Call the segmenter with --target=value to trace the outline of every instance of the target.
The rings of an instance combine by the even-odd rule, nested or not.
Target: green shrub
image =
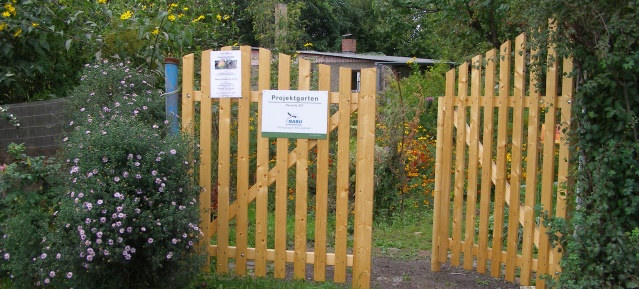
[[[153,69],[158,77],[162,74],[162,63],[165,56],[179,57],[184,54],[239,43],[237,22],[240,12],[236,4],[204,0],[120,1],[93,0],[85,1],[0,1],[0,60],[3,64],[0,68],[0,104],[57,98],[64,96],[78,83],[83,64],[100,58],[132,61],[133,66]]]
[[[159,90],[155,89],[155,79],[152,74],[130,68],[130,62],[117,63],[104,60],[99,63],[85,65],[81,78],[82,84],[74,89],[67,99],[66,110],[73,122],[68,126],[75,129],[82,125],[89,125],[93,122],[102,123],[113,120],[125,120],[133,118],[137,121],[152,125],[163,120],[165,116],[164,107],[164,101]]]
[[[20,280],[14,284],[19,287],[30,287],[30,277],[35,275],[36,270],[28,261],[34,252],[40,252],[43,248],[42,237],[46,235],[48,229],[51,224],[51,213],[56,209],[55,195],[54,191],[56,187],[57,180],[56,176],[60,165],[56,163],[54,159],[46,159],[42,157],[30,157],[24,154],[25,145],[9,144],[8,151],[11,157],[11,163],[0,165],[0,261],[0,278],[11,277],[15,280]]]
[[[63,163],[60,192],[56,200],[58,207],[55,212],[47,212],[54,219],[41,231],[36,231],[39,240],[29,252],[24,252],[20,258],[14,258],[15,253],[7,249],[12,265],[7,267],[18,287],[48,286],[67,288],[171,288],[187,284],[201,267],[203,259],[197,253],[196,245],[200,237],[198,203],[197,198],[199,190],[191,176],[197,154],[194,143],[180,135],[169,135],[161,109],[162,99],[159,92],[153,89],[147,74],[133,70],[123,63],[118,64],[102,63],[86,67],[82,84],[75,91],[68,108],[75,109],[67,137],[63,141],[61,159]],[[10,228],[8,239],[24,234],[29,227],[23,225],[22,231],[19,224]]]
[[[639,7],[632,1],[611,2],[607,1],[541,1],[526,11],[533,31],[545,32],[548,19],[554,19],[557,29],[549,34],[530,37],[533,41],[551,39],[559,54],[558,58],[571,57],[575,64],[575,70],[571,75],[577,83],[573,112],[571,144],[575,158],[574,189],[573,205],[568,222],[561,219],[555,220],[551,234],[558,236],[564,253],[561,262],[562,271],[555,285],[559,288],[639,288],[639,245],[629,233],[639,226],[639,140],[637,116],[639,112],[639,91],[638,86],[639,64],[639,24],[636,20],[639,13]],[[546,47],[547,43],[538,43],[539,47]],[[548,211],[552,208],[542,208]]]

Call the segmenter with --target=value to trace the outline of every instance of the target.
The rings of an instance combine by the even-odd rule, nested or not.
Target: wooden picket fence
[[[545,75],[545,90],[538,82],[535,66],[529,66],[531,56],[538,55],[536,51],[527,51],[525,33],[515,39],[514,71],[511,70],[512,52],[511,41],[506,42],[500,47],[499,56],[495,48],[487,53],[484,59],[480,54],[473,58],[471,63],[465,63],[447,73],[445,96],[439,98],[436,155],[436,171],[434,211],[432,271],[440,271],[441,263],[448,260],[450,251],[450,263],[458,267],[462,261],[465,269],[486,273],[488,262],[491,276],[496,276],[528,286],[535,277],[537,289],[547,287],[541,275],[555,275],[559,270],[560,250],[552,246],[547,235],[548,228],[542,224],[543,217],[535,207],[539,205],[550,215],[566,219],[566,196],[572,186],[569,178],[570,154],[567,133],[570,127],[574,79],[569,75],[574,67],[570,59],[564,59],[560,65],[553,47],[549,46]],[[499,74],[498,84],[499,90],[496,94],[496,76],[497,70]],[[469,67],[470,71],[470,96],[468,95]]]
[[[260,48],[257,75],[251,75],[251,47],[241,46],[242,82],[242,97],[237,99],[212,99],[210,84],[210,50],[201,52],[201,90],[194,90],[194,54],[183,56],[182,109],[182,129],[194,135],[194,128],[199,126],[199,142],[201,151],[199,181],[203,191],[200,197],[201,228],[209,255],[216,257],[216,272],[227,273],[233,268],[236,275],[246,275],[253,271],[255,276],[266,276],[271,269],[275,278],[286,278],[287,263],[293,263],[293,278],[306,279],[306,264],[313,264],[313,280],[325,281],[327,266],[334,266],[334,282],[342,283],[347,280],[347,267],[352,267],[352,288],[370,288],[371,250],[376,94],[376,72],[375,68],[362,70],[361,91],[357,93],[351,92],[351,70],[346,68],[340,68],[339,92],[330,92],[331,83],[330,66],[318,65],[318,90],[329,91],[330,110],[337,111],[328,118],[329,131],[338,130],[336,139],[317,140],[297,139],[295,149],[289,151],[289,139],[281,138],[274,140],[261,137],[261,91],[271,89],[271,72],[272,56],[269,50]],[[277,90],[290,89],[291,55],[278,54]],[[350,154],[356,154],[354,191],[353,246],[348,248],[349,193],[351,187]],[[295,223],[293,248],[287,247],[287,201],[290,191],[294,192]],[[311,62],[299,57],[298,90],[309,90],[311,86]],[[327,216],[330,212],[335,214],[335,231],[334,252],[327,252]],[[315,225],[313,249],[307,251],[307,221],[309,213],[314,215]],[[328,212],[329,178],[336,178],[335,195],[335,211]],[[274,215],[274,248],[267,248],[268,215]],[[356,151],[352,152],[350,131],[353,122],[357,122]],[[316,171],[309,170],[309,153],[312,149],[316,151]],[[213,128],[212,106],[219,108],[219,127]],[[249,227],[255,232],[254,248],[248,248]],[[253,120],[258,120],[256,141],[250,138]],[[315,191],[309,191],[309,173],[316,177]],[[251,202],[255,202],[255,219],[249,219],[248,209]],[[217,207],[212,209],[210,195],[217,190]],[[251,167],[249,151],[256,151],[256,166]],[[295,185],[290,187],[288,181],[289,171],[294,171]],[[314,195],[315,209],[313,213],[308,212],[308,203]],[[329,159],[336,161],[336,173],[330,174]],[[236,173],[236,188],[231,188],[231,169]],[[272,140],[277,143],[275,156],[269,155]],[[212,174],[215,167],[217,178],[216,190],[212,186]],[[330,141],[336,141],[337,153],[329,151]],[[251,79],[257,79],[257,91],[251,91]],[[216,165],[212,166],[212,152],[215,148],[217,154]],[[269,206],[269,194],[274,194],[274,206]],[[215,143],[212,138],[214,128],[219,136]],[[195,115],[196,102],[199,102],[199,116]],[[256,114],[250,105],[256,103],[258,107]],[[229,236],[234,226],[236,236]],[[235,246],[229,246],[234,237]],[[350,115],[357,111],[356,119]]]

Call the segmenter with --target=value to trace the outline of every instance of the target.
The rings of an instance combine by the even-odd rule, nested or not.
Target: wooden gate
[[[339,72],[339,92],[330,92],[331,83],[330,66],[318,65],[318,90],[329,91],[329,131],[338,130],[325,140],[297,139],[293,150],[287,138],[270,139],[261,137],[261,91],[271,89],[271,51],[259,48],[257,74],[251,71],[251,47],[241,46],[242,82],[242,97],[238,99],[212,99],[210,84],[210,50],[202,52],[200,91],[194,90],[194,54],[183,56],[182,113],[182,129],[192,134],[199,126],[199,142],[201,150],[199,181],[203,191],[200,197],[201,227],[209,254],[216,257],[216,272],[227,273],[234,267],[234,274],[264,276],[272,269],[274,278],[287,278],[287,263],[293,263],[293,278],[306,279],[306,264],[313,264],[313,279],[317,282],[326,280],[326,266],[334,266],[334,282],[343,283],[347,278],[347,267],[352,267],[352,288],[370,288],[375,125],[376,72],[375,68],[362,70],[361,91],[357,93],[351,92],[351,69],[341,68]],[[292,56],[279,53],[276,90],[290,89]],[[310,90],[313,76],[310,61],[299,58],[296,63],[299,68],[297,90]],[[335,214],[334,242],[327,238],[327,214]],[[294,210],[294,228],[287,235],[287,208],[289,204]],[[307,232],[307,221],[310,215],[314,218],[314,232]],[[314,234],[313,249],[307,250],[311,245],[307,240],[307,233]],[[217,207],[212,210],[211,203],[212,191],[217,198]],[[351,141],[351,127],[357,127],[356,141]],[[355,176],[352,182],[350,165],[355,162]],[[269,233],[268,218],[274,219],[273,230]],[[353,236],[349,235],[349,217],[354,227]],[[256,80],[257,91],[251,91],[251,80]],[[354,204],[349,204],[349,193],[355,195]],[[309,187],[309,174],[314,181],[314,188]],[[274,246],[269,246],[269,236],[274,236]],[[289,186],[289,176],[296,178],[294,184]],[[286,239],[293,236],[294,240],[289,247]],[[308,210],[309,200],[315,206],[314,210]],[[327,243],[335,243],[332,253]],[[217,154],[216,160],[212,160],[212,152]],[[348,239],[352,239],[352,248],[348,246]],[[219,114],[219,119],[213,119],[213,114]],[[249,216],[249,210],[254,210],[254,216]],[[350,117],[356,111],[358,117]],[[218,182],[212,187],[212,179]],[[252,241],[255,248],[248,247]],[[212,161],[218,164],[212,167]],[[221,50],[232,50],[228,47]],[[312,163],[315,169],[309,168]]]
[[[570,153],[567,132],[570,126],[574,81],[570,74],[573,69],[571,59],[564,59],[560,65],[553,47],[549,46],[545,74],[545,87],[537,81],[535,66],[530,66],[530,57],[539,56],[538,51],[526,51],[526,37],[523,33],[515,39],[514,71],[511,71],[511,41],[504,43],[499,52],[492,50],[486,53],[485,59],[480,55],[473,58],[471,64],[465,63],[460,66],[455,85],[456,69],[451,69],[446,76],[446,95],[439,99],[438,127],[436,150],[436,171],[433,237],[432,271],[440,271],[441,263],[448,260],[448,250],[452,266],[459,266],[462,260],[464,269],[486,273],[488,263],[492,277],[501,277],[503,273],[507,281],[518,281],[523,285],[529,285],[534,277],[538,288],[546,288],[542,275],[553,275],[560,270],[561,251],[550,244],[546,228],[542,223],[543,215],[537,206],[549,215],[566,219],[566,195],[572,186],[569,178]],[[469,64],[470,68],[470,97],[468,96]],[[499,75],[498,84],[495,78],[498,69]],[[533,67],[528,74],[526,67]]]

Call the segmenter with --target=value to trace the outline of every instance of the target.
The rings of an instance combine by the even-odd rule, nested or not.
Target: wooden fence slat
[[[360,102],[361,108],[358,114],[357,148],[355,196],[354,241],[353,288],[366,289],[370,289],[371,265],[371,252],[373,209],[374,175],[374,168],[376,109],[376,78],[377,74],[375,68],[362,69],[362,89],[360,95]]]
[[[217,263],[217,273],[228,273],[228,257],[229,231],[228,208],[230,200],[230,140],[231,102],[229,98],[221,98],[219,108],[219,127],[217,171],[218,194],[217,213],[218,224],[217,235],[218,254]]]
[[[183,56],[182,61],[182,112],[181,117],[182,125],[181,130],[192,137],[194,134],[194,117],[195,113],[194,106],[194,55],[193,53]]]
[[[445,116],[444,121],[444,140],[443,147],[445,148],[443,154],[442,175],[440,180],[441,182],[442,196],[440,205],[441,211],[441,220],[445,220],[439,228],[439,260],[446,260],[448,252],[448,241],[449,231],[450,209],[451,177],[452,171],[452,153],[454,114],[455,109],[454,104],[455,97],[454,95],[455,81],[455,69],[450,69],[446,75],[446,87],[444,100],[445,104],[444,110],[448,112]]]
[[[269,149],[269,139],[262,136],[261,130],[262,124],[261,117],[258,117],[257,146],[257,165],[256,169],[257,185],[257,192],[255,193],[256,205],[256,220],[255,247],[256,251],[255,272],[255,276],[266,276],[267,229],[268,217],[268,197]],[[271,63],[271,51],[260,47],[259,52],[258,85],[258,90],[266,90],[270,89]],[[262,115],[262,100],[260,96],[258,100],[258,115]],[[249,195],[249,201],[253,199]]]
[[[287,234],[286,230],[287,216],[288,166],[288,147],[289,143],[287,138],[277,138],[276,153],[276,165],[278,173],[276,183],[275,208],[275,261],[274,278],[286,278],[286,244]],[[278,82],[278,90],[286,90],[290,89],[290,74],[291,56],[279,53]]]
[[[231,153],[230,148],[231,144],[230,140],[231,136],[230,132],[232,103],[230,98],[219,98],[219,105],[218,155],[217,177],[218,175],[218,198],[217,209],[218,217],[217,244],[218,248],[217,265],[217,273],[228,273],[228,266],[229,224],[228,211],[230,203],[230,169]],[[231,50],[231,47],[224,47],[220,50]]]
[[[335,266],[335,253],[325,253],[326,261],[326,266]],[[290,263],[294,262],[295,254],[295,250],[286,250],[286,262]],[[306,264],[314,264],[313,261],[316,255],[315,252],[306,252]],[[252,261],[255,257],[256,253],[256,248],[248,248],[247,251],[248,252],[247,259]],[[275,257],[275,253],[274,249],[267,249],[266,254],[268,261],[273,261]],[[352,268],[353,264],[353,255],[347,255],[347,266]],[[217,252],[217,246],[212,244],[210,251],[211,256],[216,256]],[[229,246],[229,250],[230,254],[234,254],[236,251],[236,246]]]
[[[523,130],[524,108],[523,104],[526,78],[525,73],[526,39],[523,33],[516,37],[515,44],[515,62],[513,123],[511,153],[512,157],[511,168],[509,214],[508,227],[507,250],[506,269],[505,280],[513,282],[515,277],[516,260],[519,242],[519,222],[518,218],[520,213],[520,190],[522,167],[523,135]]]
[[[295,231],[294,278],[304,280],[306,277],[306,249],[307,242],[306,238],[307,224],[307,206],[308,172],[308,139],[297,139],[297,147],[301,149],[297,151],[298,157],[296,171],[295,216]]]
[[[542,191],[541,200],[542,210],[552,213],[552,198],[555,172],[554,157],[555,144],[554,141],[556,117],[557,95],[557,68],[558,64],[557,57],[554,46],[551,44],[548,49],[547,69],[546,78],[546,96],[544,100],[544,105],[546,110],[545,117],[545,140],[543,146],[543,164]],[[539,264],[537,279],[537,286],[542,289],[546,288],[546,284],[541,275],[550,273],[549,262],[549,256],[550,252],[548,236],[546,234],[547,228],[541,224],[540,229],[540,236],[538,256]]]
[[[442,184],[440,180],[442,172],[443,154],[444,126],[444,120],[447,113],[450,113],[444,109],[445,98],[441,96],[438,100],[437,138],[436,145],[436,151],[435,174],[436,178],[433,193],[434,197],[433,206],[434,211],[433,212],[432,251],[431,260],[431,271],[438,272],[441,270],[441,262],[439,256],[439,247],[441,246],[440,235],[440,227],[443,226],[441,218],[441,199],[443,198],[441,188]],[[449,224],[446,220],[446,226]]]
[[[464,194],[466,177],[465,173],[466,145],[465,138],[466,140],[466,108],[468,85],[468,69],[469,63],[465,62],[460,66],[459,71],[458,96],[460,104],[457,109],[457,117],[456,122],[457,132],[455,156],[455,179],[454,196],[453,219],[453,233],[452,237],[453,241],[451,263],[454,266],[459,266],[460,262],[460,256],[461,250],[460,245],[462,234],[462,221]]]
[[[297,156],[296,171],[295,208],[295,242],[294,279],[306,279],[306,247],[307,215],[308,217],[307,208],[308,172],[308,139],[298,139],[296,152]],[[310,61],[302,58],[298,58],[299,63],[298,86],[298,90],[310,90],[311,65]]]
[[[574,88],[574,77],[570,75],[573,71],[573,66],[572,59],[564,59],[563,64],[562,87],[562,96],[559,101],[561,102],[560,136],[558,174],[558,179],[556,211],[556,217],[567,219],[567,213],[566,202],[567,196],[571,195],[574,184],[574,180],[570,176],[569,171],[572,161],[570,146],[570,139],[566,133],[571,127],[572,112],[571,108],[571,104],[573,100]],[[559,261],[562,254],[559,246],[553,249],[553,266],[549,267],[552,269],[551,275],[555,275],[555,272],[559,270]]]
[[[338,136],[337,145],[337,172],[336,195],[336,210],[335,252],[336,260],[334,277],[334,281],[338,283],[344,283],[346,279],[347,237],[349,198],[349,187],[350,173],[349,169],[350,163],[350,124],[351,120],[350,115],[351,73],[351,69],[347,68],[340,68],[339,73],[339,90],[340,94]]]
[[[317,140],[317,151],[316,194],[315,237],[315,246],[316,258],[314,268],[314,281],[325,281],[326,251],[326,239],[328,195],[328,172],[329,168],[328,164],[329,154],[329,132],[325,140]],[[319,65],[319,91],[330,91],[330,66],[326,65]]]
[[[202,71],[201,76],[201,88],[203,96],[200,106],[200,147],[201,151],[200,162],[200,174],[199,178],[202,191],[199,198],[200,208],[200,217],[201,221],[200,228],[202,230],[203,236],[201,241],[206,248],[210,243],[211,196],[212,190],[211,171],[212,129],[212,104],[210,96],[211,90],[210,83],[211,79],[210,72],[210,57],[211,51],[207,50],[202,53],[201,66]],[[209,258],[207,257],[204,269],[207,273],[209,269]]]
[[[472,270],[474,258],[472,252],[475,236],[476,204],[478,180],[478,168],[479,158],[478,160],[480,113],[479,108],[480,104],[481,82],[481,73],[482,57],[479,55],[474,57],[471,61],[472,70],[471,74],[470,123],[468,167],[468,181],[466,193],[466,209],[464,257],[463,267],[467,270]]]
[[[529,98],[530,102],[528,120],[527,164],[526,173],[526,191],[525,195],[523,236],[522,251],[523,264],[521,269],[520,282],[523,285],[530,285],[532,270],[533,256],[534,230],[536,226],[534,218],[535,212],[534,213],[537,191],[538,152],[539,142],[539,99],[540,95],[538,87],[537,70],[530,70]],[[537,51],[531,51],[532,58],[537,55]]]
[[[239,275],[246,275],[246,265],[248,225],[248,208],[249,170],[249,154],[250,140],[249,136],[250,116],[250,89],[251,71],[250,66],[251,46],[241,46],[242,83],[242,97],[238,101],[238,141],[237,164],[237,203],[239,204],[237,217],[236,230],[236,244],[237,250],[235,256],[236,267],[235,272]]]
[[[479,233],[478,244],[479,242],[479,250],[477,260],[477,271],[480,273],[485,273],[486,269],[488,234],[488,224],[492,186],[492,164],[494,117],[494,106],[493,102],[494,98],[496,55],[496,50],[494,49],[486,53],[486,62],[485,83],[484,87],[485,95],[483,99],[484,114],[483,139],[482,163],[480,212]]]
[[[492,250],[491,267],[491,276],[498,278],[501,274],[501,252],[503,237],[504,209],[506,174],[506,149],[509,110],[508,108],[510,85],[511,41],[507,41],[500,46],[499,89],[500,102],[498,114],[497,158],[496,183],[495,187],[494,218]]]

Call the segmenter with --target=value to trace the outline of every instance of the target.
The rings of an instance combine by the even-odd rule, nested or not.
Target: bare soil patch
[[[444,288],[466,288],[470,289],[479,288],[483,289],[490,288],[499,289],[513,288],[517,289],[521,287],[517,284],[494,278],[488,275],[480,274],[474,271],[467,271],[457,267],[451,267],[450,264],[443,264],[441,272],[432,272],[430,269],[430,251],[423,251],[411,258],[397,258],[390,256],[374,255],[372,263],[371,287],[380,289],[393,288],[401,289]]]

